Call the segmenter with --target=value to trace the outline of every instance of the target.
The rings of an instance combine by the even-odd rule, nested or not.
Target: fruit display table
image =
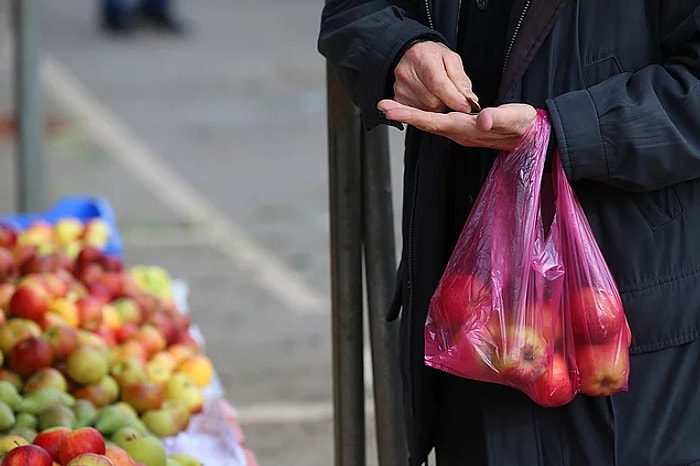
[[[212,361],[206,355],[204,338],[189,314],[186,282],[172,279],[166,270],[156,266],[128,266],[122,262],[119,232],[106,199],[65,198],[48,212],[29,215],[0,215],[0,466],[194,466],[205,464],[224,466],[258,466],[254,454],[248,450],[233,407],[227,401]]]

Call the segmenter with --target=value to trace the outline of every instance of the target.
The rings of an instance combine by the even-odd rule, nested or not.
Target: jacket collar
[[[534,58],[537,52],[551,32],[560,14],[571,0],[514,0],[509,29],[507,45],[514,39],[508,62],[503,74],[499,91],[499,101],[502,101],[521,79]],[[521,23],[520,22],[524,11],[525,13]],[[517,26],[519,22],[521,24],[519,30]]]

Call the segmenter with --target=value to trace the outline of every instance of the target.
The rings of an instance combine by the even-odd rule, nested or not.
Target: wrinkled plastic
[[[606,395],[626,389],[629,370],[629,330],[617,289],[580,206],[558,160],[554,159],[552,176],[544,185],[552,185],[554,196],[547,196],[543,203],[553,214],[552,222],[543,221],[542,179],[551,126],[546,112],[539,110],[536,121],[515,151],[498,156],[477,199],[430,303],[425,328],[425,365],[470,379],[511,386],[525,393],[539,405],[552,407],[567,404],[580,392],[592,395]]]
[[[608,396],[628,389],[629,369],[629,351],[632,335],[623,308],[622,301],[611,273],[599,248],[580,204],[566,177],[557,153],[555,160],[556,168],[553,173],[559,229],[560,246],[566,272],[561,305],[567,312],[573,336],[575,355],[579,378],[579,392],[593,396]]]

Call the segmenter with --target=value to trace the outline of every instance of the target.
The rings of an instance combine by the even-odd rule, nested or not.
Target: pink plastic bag
[[[512,153],[499,155],[467,221],[431,301],[425,328],[425,364],[465,378],[511,386],[522,391],[542,406],[559,406],[570,402],[579,391],[594,395],[601,395],[627,389],[629,332],[619,296],[581,208],[556,157],[554,163],[554,201],[552,222],[546,232],[543,224],[541,190],[544,164],[550,135],[550,125],[546,112],[539,110],[537,118],[528,134]]]
[[[598,246],[579,202],[565,175],[557,153],[554,160],[556,168],[553,174],[555,188],[560,244],[566,272],[562,298],[562,308],[568,310],[566,317],[573,332],[575,355],[579,376],[579,392],[593,396],[607,396],[628,389],[629,367],[629,347],[631,343],[631,332],[623,308],[621,299],[611,273]]]

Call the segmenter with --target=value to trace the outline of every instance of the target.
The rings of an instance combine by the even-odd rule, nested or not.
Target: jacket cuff
[[[591,94],[585,89],[564,94],[553,99],[548,99],[546,103],[552,120],[552,125],[559,147],[561,161],[567,177],[572,181],[587,179],[604,182],[609,181],[609,173],[605,148],[599,124],[599,119],[597,110]]]

